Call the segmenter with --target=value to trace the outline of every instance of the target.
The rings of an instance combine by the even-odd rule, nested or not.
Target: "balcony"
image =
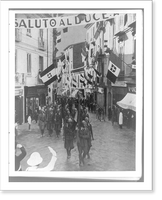
[[[21,42],[22,38],[22,30],[17,28],[15,30],[15,41],[17,42]]]
[[[45,51],[45,42],[42,37],[39,37],[38,40],[38,49],[44,51]]]

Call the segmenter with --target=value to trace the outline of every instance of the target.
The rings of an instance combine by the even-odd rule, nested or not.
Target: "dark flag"
[[[120,72],[120,68],[119,68],[114,64],[110,61],[108,68],[107,77],[112,83],[115,83],[118,76]]]
[[[101,73],[97,70],[94,68],[93,68],[97,75],[100,76],[101,76]]]
[[[53,64],[51,65],[42,72],[41,71],[40,76],[43,82],[46,86],[57,80],[58,77],[57,76],[56,66]]]
[[[88,73],[88,77],[91,79],[94,77],[92,75]]]

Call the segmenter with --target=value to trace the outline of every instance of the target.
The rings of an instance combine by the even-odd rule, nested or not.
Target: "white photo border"
[[[14,124],[12,123],[14,120],[14,107],[14,103],[11,99],[9,99],[14,97],[14,93],[10,94],[12,93],[11,86],[13,89],[14,83],[14,78],[13,76],[14,72],[14,68],[15,67],[11,68],[11,63],[15,63],[14,60],[14,55],[13,51],[15,46],[15,41],[16,40],[12,39],[15,35],[13,30],[14,30],[14,24],[10,20],[13,16],[10,11],[14,8],[16,8],[14,12],[18,13],[16,9],[20,8],[24,8],[25,12],[29,13],[31,11],[25,9],[26,5],[28,9],[30,7],[33,9],[37,9],[37,2],[32,2],[30,6],[23,2],[17,2],[18,4],[17,5],[10,4],[8,1],[8,5],[6,4],[5,3],[5,7],[8,12],[4,14],[4,11],[3,13],[6,17],[8,13],[8,20],[10,24],[10,29],[5,25],[5,30],[9,30],[8,31],[5,36],[6,37],[7,36],[8,41],[3,42],[2,46],[6,45],[5,50],[6,51],[10,53],[7,55],[5,53],[5,58],[7,57],[7,63],[3,58],[1,63],[5,63],[5,66],[9,66],[7,70],[5,67],[5,73],[9,72],[7,73],[9,74],[8,83],[8,95],[4,89],[1,84],[1,96],[3,92],[8,98],[5,99],[5,101],[3,100],[1,105],[2,111],[4,108],[2,107],[3,103],[7,106],[7,102],[9,106],[6,110],[8,111],[6,115],[6,117],[10,117],[9,125],[5,120],[4,126],[5,125],[7,126],[10,131],[8,132],[10,132],[7,136],[1,135],[1,138],[3,138],[3,141],[6,141],[8,145],[7,154],[5,155],[13,155],[12,151],[14,148],[13,136],[12,132],[14,132]],[[92,172],[90,177],[89,178],[93,179],[94,178],[100,180],[102,180],[100,179],[112,181],[111,180],[116,177],[118,181],[119,180],[128,181],[130,178],[130,181],[134,180],[136,181],[140,179],[142,175],[142,154],[141,154],[143,146],[142,143],[142,136],[144,139],[144,144],[146,138],[141,135],[139,135],[139,139],[141,143],[141,145],[139,145],[139,149],[137,148],[136,147],[137,153],[136,151],[137,155],[139,152],[139,161],[136,172],[129,172],[126,174],[127,172],[122,172],[121,171],[122,175],[118,172],[96,172],[100,174],[101,175],[97,176],[96,176],[95,172]],[[139,117],[141,117],[139,121],[139,125],[136,130],[136,134],[137,134],[137,131],[141,132],[142,128],[142,109],[144,111],[142,107],[142,106],[146,107],[145,106],[145,103],[148,104],[144,101],[144,105],[142,105],[141,101],[141,97],[146,95],[148,95],[149,94],[145,94],[145,87],[143,92],[142,88],[141,85],[142,85],[146,86],[147,82],[145,83],[146,79],[148,82],[147,78],[142,70],[143,67],[144,69],[143,62],[143,57],[142,55],[141,60],[139,58],[137,61],[137,65],[141,66],[141,68],[137,68],[137,82],[138,94],[141,95],[137,99],[137,104],[139,105],[137,108],[140,114]],[[80,177],[77,172],[68,172],[67,171],[68,175],[64,174],[64,172],[52,172],[43,174],[43,175],[39,173],[34,174],[30,172],[21,172],[21,175],[19,172],[15,172],[9,169],[7,164],[5,171],[6,175],[11,177],[13,176],[20,177],[18,176],[31,177],[51,177],[54,173],[54,177],[64,177],[70,178],[68,177],[79,178],[87,178],[87,175],[81,172]],[[148,30],[147,24],[145,24],[146,18],[145,13],[146,15],[145,11],[146,9],[149,14],[150,10],[148,9],[148,5],[151,7],[151,5],[147,3],[147,7],[144,1],[141,7],[139,6],[142,4],[138,4],[139,8],[135,7],[134,9],[131,3],[125,2],[124,6],[124,11],[120,11],[117,9],[122,8],[123,8],[123,1],[121,7],[121,1],[120,3],[119,1],[120,5],[118,3],[118,8],[115,7],[113,2],[109,1],[110,2],[104,2],[105,6],[106,4],[109,9],[107,10],[115,8],[118,12],[125,12],[130,10],[126,7],[132,8],[133,9],[129,11],[132,12],[135,10],[138,12],[144,10],[144,24],[140,24],[141,28],[144,27],[144,29]],[[141,39],[137,40],[137,47],[139,47],[139,49],[138,53],[139,53],[143,54],[143,50],[145,50],[144,53],[144,62],[145,64],[146,53],[145,55],[146,48],[143,49],[143,43],[144,43],[142,34],[138,34],[141,36]],[[55,4],[55,7],[59,8],[60,2],[47,2],[39,2],[39,3],[42,7],[47,8],[48,4]],[[102,12],[102,8],[100,9],[101,0],[100,2],[93,2],[93,6],[94,5],[98,7],[100,13]],[[138,33],[138,22],[142,22],[142,21],[138,16],[140,15],[137,15],[137,35]],[[8,163],[8,159],[3,154],[2,158],[3,162]],[[2,76],[1,83],[7,80],[3,77]],[[4,143],[2,143],[1,147],[1,151],[3,147],[4,149]],[[4,73],[3,68],[1,68],[2,72],[1,74]],[[1,114],[1,119],[4,123],[4,121]],[[148,71],[149,74],[151,69],[151,68],[150,67]],[[149,140],[149,145],[150,143],[151,139],[150,137]],[[144,163],[146,158],[144,155]],[[11,161],[10,166],[12,166],[12,162]],[[41,8],[38,12],[42,11]],[[76,2],[77,4],[77,8],[78,6],[78,2]],[[145,123],[145,117],[144,119],[144,125]],[[11,140],[10,140],[8,136],[10,136]],[[10,150],[12,152],[9,152],[9,148]],[[88,4],[85,6],[88,7]],[[144,83],[143,80],[143,76],[144,78]],[[145,127],[143,130],[144,130],[145,133]],[[6,169],[7,169],[7,173],[6,174]],[[30,186],[28,187],[32,189],[33,190]],[[69,7],[67,4],[67,8]],[[69,8],[69,10],[71,9],[73,8]],[[4,25],[4,21],[2,24]],[[97,12],[96,9],[95,12]],[[114,12],[113,9],[112,12]],[[44,12],[47,13],[47,11]],[[9,16],[12,15],[12,17]],[[86,7],[85,10],[87,9]],[[3,35],[4,37],[4,32]],[[13,35],[10,34],[12,33]],[[8,45],[5,44],[7,43]],[[62,191],[62,186],[61,189]],[[14,92],[14,88],[13,91]]]

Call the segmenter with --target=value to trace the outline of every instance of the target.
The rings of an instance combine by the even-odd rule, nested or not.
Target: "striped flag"
[[[57,43],[60,43],[61,41],[61,32],[62,31],[58,32],[57,37]]]
[[[82,48],[81,54],[82,60],[83,63],[88,57],[88,52],[84,49]]]
[[[115,83],[118,76],[120,72],[120,68],[118,68],[115,64],[110,61],[108,68],[107,77],[112,83]]]
[[[58,79],[57,74],[57,70],[55,65],[53,64],[51,65],[42,72],[41,71],[40,76],[43,82],[46,86],[50,84]]]
[[[89,45],[87,41],[85,41],[85,46],[88,52],[89,49]]]
[[[101,73],[97,70],[94,68],[93,68],[97,75],[100,76],[101,76]]]
[[[89,73],[87,73],[89,78],[92,79],[94,77]]]
[[[88,76],[89,73],[88,72],[87,67],[84,67],[84,76],[87,81],[88,84],[92,84],[92,82]]]
[[[72,86],[76,88],[77,86],[77,82],[73,77],[72,82]]]

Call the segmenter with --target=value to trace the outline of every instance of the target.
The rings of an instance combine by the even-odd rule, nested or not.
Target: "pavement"
[[[79,166],[79,160],[77,146],[75,140],[74,144],[74,148],[71,152],[71,158],[67,160],[67,156],[66,151],[64,148],[64,142],[62,132],[58,139],[54,131],[51,138],[48,136],[48,132],[49,131],[45,130],[45,136],[41,137],[40,131],[38,125],[33,122],[31,127],[31,131],[28,131],[28,124],[24,124],[19,127],[18,132],[19,130],[18,142],[24,146],[27,152],[26,156],[21,163],[23,172],[28,167],[27,161],[30,156],[34,151],[39,152],[43,159],[43,161],[40,167],[45,167],[49,162],[51,158],[51,154],[48,149],[48,146],[52,147],[56,151],[57,155],[57,160],[53,171],[135,171],[135,141],[136,135],[135,131],[126,128],[120,129],[116,123],[112,127],[112,123],[106,119],[106,122],[97,120],[95,114],[90,114],[90,119],[92,126],[93,130],[94,138],[90,152],[90,159],[86,158],[84,166]]]

